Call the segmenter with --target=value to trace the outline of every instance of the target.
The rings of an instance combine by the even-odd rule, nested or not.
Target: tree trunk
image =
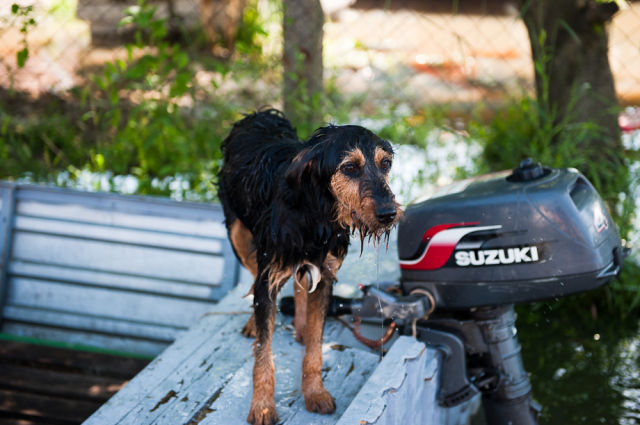
[[[321,124],[322,116],[323,73],[322,50],[324,15],[319,0],[284,0],[284,17],[283,24],[284,50],[283,54],[284,76],[283,94],[284,102],[284,111],[296,126],[305,130],[311,129]]]
[[[246,4],[246,0],[199,0],[200,21],[206,35],[211,45],[212,52],[215,56],[224,57],[229,57],[232,53],[234,49],[238,30],[241,24]],[[168,0],[171,4],[174,0]]]
[[[554,124],[593,123],[598,128],[581,142],[580,150],[585,149],[591,162],[601,167],[624,167],[623,150],[618,122],[618,107],[613,78],[608,59],[608,41],[607,26],[618,9],[616,3],[604,3],[593,0],[521,0],[523,18],[529,34],[535,69],[537,98],[539,103],[554,115]],[[614,173],[614,177],[599,183],[600,189],[613,206],[618,194],[626,189],[627,180],[618,173]]]

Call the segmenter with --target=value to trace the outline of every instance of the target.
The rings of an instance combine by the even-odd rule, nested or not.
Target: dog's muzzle
[[[380,224],[386,225],[392,223],[395,219],[397,215],[397,211],[395,205],[384,205],[375,209],[375,214],[376,218]]]

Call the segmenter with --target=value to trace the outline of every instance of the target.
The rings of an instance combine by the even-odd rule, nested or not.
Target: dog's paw
[[[276,425],[279,420],[274,404],[264,403],[254,403],[252,402],[248,417],[247,418],[247,422],[253,425]]]
[[[243,336],[247,337],[248,338],[254,338],[258,335],[257,334],[254,315],[252,315],[244,326],[241,332]]]
[[[330,414],[335,412],[336,407],[335,400],[331,395],[325,388],[320,391],[316,392],[305,395],[305,406],[307,411],[323,414]]]

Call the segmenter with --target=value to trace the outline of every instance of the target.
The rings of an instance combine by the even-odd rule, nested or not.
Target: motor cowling
[[[515,170],[481,176],[448,186],[430,198],[419,200],[407,207],[404,218],[398,229],[398,250],[401,272],[401,283],[406,294],[420,287],[434,294],[438,309],[467,309],[473,307],[527,302],[563,296],[596,288],[604,284],[620,271],[622,250],[620,237],[603,201],[589,181],[578,170],[546,168],[530,160],[525,160]]]

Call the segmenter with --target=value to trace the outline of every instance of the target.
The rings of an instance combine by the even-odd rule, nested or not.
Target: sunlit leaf
[[[17,62],[17,66],[20,68],[24,67],[24,66],[29,55],[29,51],[28,47],[24,47],[24,48],[18,51],[16,55]]]

